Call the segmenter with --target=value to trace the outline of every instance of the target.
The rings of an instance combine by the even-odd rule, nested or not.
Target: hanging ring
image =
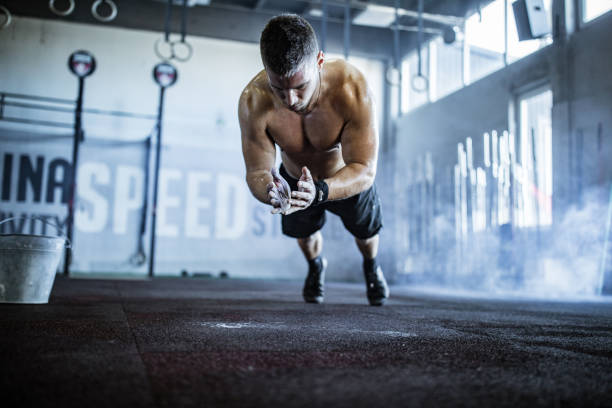
[[[154,47],[155,54],[162,60],[165,61],[173,59],[174,55],[173,54],[173,48],[171,42],[167,41],[163,38],[159,38],[161,39],[156,40]],[[161,46],[164,45],[164,47]]]
[[[92,5],[91,11],[93,16],[99,21],[104,22],[109,22],[115,19],[118,13],[117,7],[115,3],[111,0],[96,0]],[[107,4],[110,8],[110,14],[106,16],[101,15],[98,10],[102,4]]]
[[[0,12],[5,15],[4,20],[0,25],[0,30],[7,28],[11,23],[12,21],[12,16],[8,9],[3,6],[0,5]]]
[[[175,60],[181,62],[185,62],[191,59],[193,52],[193,47],[187,41],[167,41],[163,38],[159,38],[155,43],[154,48],[155,54],[163,61],[168,61]]]
[[[412,88],[415,92],[422,93],[428,90],[429,86],[429,81],[427,77],[421,74],[417,74],[412,77],[412,81],[411,84]]]
[[[171,42],[173,58],[180,62],[185,62],[192,58],[193,52],[193,48],[188,42],[184,41],[174,41],[176,42]]]
[[[385,79],[387,83],[391,86],[396,87],[400,85],[400,70],[397,68],[393,66],[389,66],[385,74]]]
[[[67,0],[69,1],[69,5],[67,9],[63,11],[60,10],[56,8],[55,4],[56,0],[50,0],[49,3],[49,7],[52,12],[60,16],[67,16],[71,14],[74,10],[75,6],[75,1],[73,0]]]

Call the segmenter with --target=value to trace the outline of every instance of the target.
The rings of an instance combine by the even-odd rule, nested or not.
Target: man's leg
[[[320,256],[322,249],[323,241],[322,232],[318,231],[305,238],[297,238],[298,244],[308,262],[309,266],[308,274],[303,289],[303,296],[305,301],[311,303],[319,303],[323,302],[324,289],[323,287],[324,283],[325,271],[327,264],[326,260]]]
[[[303,292],[304,299],[308,302],[319,303],[323,302],[323,285],[326,262],[320,255],[322,250],[323,240],[320,230],[326,222],[325,209],[321,206],[310,206],[304,210],[293,213],[289,215],[282,215],[281,222],[283,234],[297,239],[298,244],[309,264],[309,269]],[[289,175],[282,164],[279,169],[280,175],[285,178],[292,191],[298,191],[298,180]]]
[[[308,262],[314,259],[319,256],[322,250],[323,240],[322,235],[320,231],[316,231],[316,232],[308,237],[304,238],[297,238],[298,244]]]
[[[376,258],[378,250],[379,237],[378,233],[372,237],[367,239],[362,240],[357,238],[355,238],[356,243],[364,259],[372,259]]]
[[[377,306],[383,305],[386,299],[389,295],[389,290],[381,268],[378,264],[376,258],[378,250],[379,235],[377,234],[369,238],[363,239],[354,238],[363,257],[363,269],[365,277],[367,290],[367,295],[370,305]]]

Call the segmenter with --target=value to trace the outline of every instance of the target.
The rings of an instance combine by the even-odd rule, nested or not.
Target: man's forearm
[[[352,163],[346,165],[333,176],[324,180],[328,185],[329,189],[328,200],[338,200],[348,198],[368,189],[372,186],[375,176],[375,171],[366,165],[356,163]]]
[[[270,204],[270,200],[268,196],[267,187],[268,184],[273,181],[273,179],[269,171],[255,171],[247,174],[246,179],[248,186],[251,192],[256,199],[266,204]]]

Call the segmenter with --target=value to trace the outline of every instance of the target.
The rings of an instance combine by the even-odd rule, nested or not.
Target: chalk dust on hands
[[[272,168],[271,173],[273,177],[273,182],[277,189],[279,202],[280,202],[280,207],[282,211],[288,211],[291,207],[290,199],[291,197],[291,190],[289,185],[287,181],[281,176],[276,168]]]

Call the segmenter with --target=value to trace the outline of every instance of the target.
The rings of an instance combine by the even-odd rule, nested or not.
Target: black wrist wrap
[[[312,203],[313,206],[321,204],[327,201],[328,198],[329,188],[327,184],[324,180],[317,180],[319,181],[314,181],[315,187],[315,198]]]

